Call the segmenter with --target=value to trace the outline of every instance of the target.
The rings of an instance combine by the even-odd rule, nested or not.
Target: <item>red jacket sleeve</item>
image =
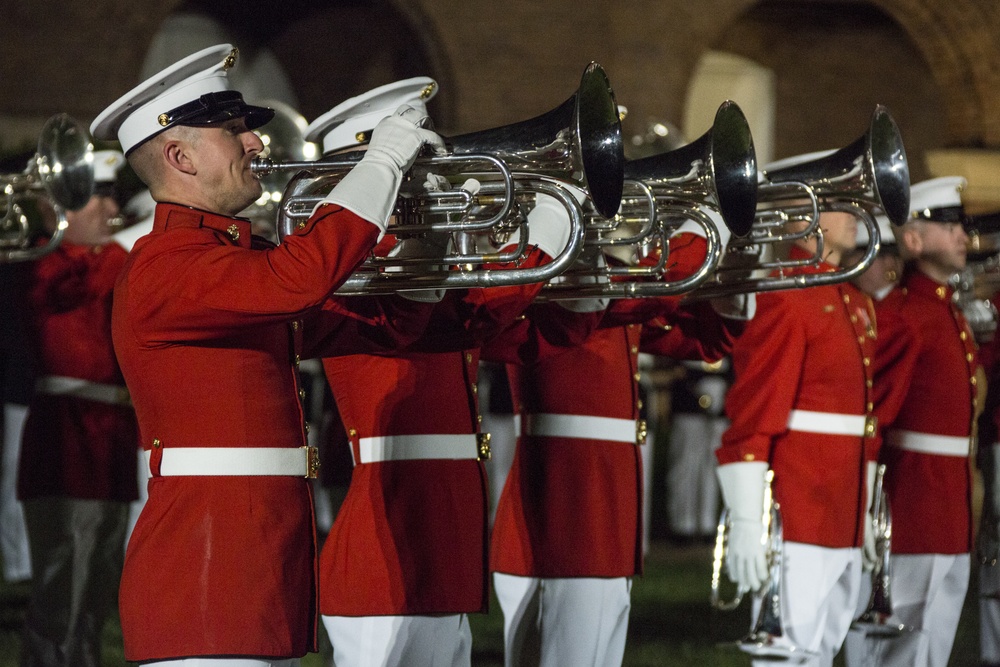
[[[674,359],[699,359],[710,362],[715,362],[730,354],[736,341],[743,333],[747,326],[748,320],[727,318],[718,314],[709,302],[693,302],[680,307],[667,317],[654,318],[643,326],[640,348],[645,353],[670,357]]]
[[[320,308],[309,312],[303,319],[303,357],[308,358],[338,356],[354,354],[392,355],[411,343],[426,332],[434,304],[413,301],[395,295],[370,296],[332,297]]]
[[[483,343],[513,324],[531,303],[543,287],[543,282],[519,285],[478,288],[463,290],[446,290],[443,299],[433,307],[429,323],[423,335],[408,348],[409,352],[442,352],[480,347]],[[550,261],[547,255],[538,249],[533,249],[516,268],[524,269],[542,266]],[[500,271],[515,268],[510,265],[485,265],[484,269]]]
[[[769,461],[772,439],[787,429],[788,418],[793,406],[805,358],[807,337],[804,324],[795,312],[793,301],[787,293],[773,292],[758,295],[756,313],[734,345],[732,353],[735,378],[726,398],[726,412],[732,422],[716,454],[720,464],[746,460]]]
[[[287,321],[323,303],[352,273],[374,245],[379,230],[371,223],[338,206],[322,206],[304,228],[286,237],[279,246],[262,251],[221,242],[218,234],[198,226],[181,226],[163,233],[154,232],[137,242],[129,258],[130,265],[126,278],[129,288],[122,298],[128,298],[133,332],[147,345],[169,342],[215,339],[231,333],[271,323]],[[168,216],[192,216],[186,212],[171,210]]]
[[[580,313],[568,310],[553,301],[530,306],[521,317],[499,335],[484,344],[481,358],[487,361],[518,365],[528,365],[562,352],[583,342],[597,327],[601,316],[601,312],[588,312]]]
[[[669,318],[681,305],[683,295],[614,299],[607,309],[601,323],[600,327],[615,327],[630,324],[645,323],[657,318]],[[707,244],[704,238],[691,233],[683,233],[671,238],[668,243],[669,249],[667,266],[662,281],[667,282],[676,281],[692,275],[704,262],[707,251]],[[660,260],[657,253],[640,261],[640,266],[653,266]]]

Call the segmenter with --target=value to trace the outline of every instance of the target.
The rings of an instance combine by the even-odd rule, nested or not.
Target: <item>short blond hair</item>
[[[154,197],[164,177],[165,166],[162,157],[163,145],[169,140],[180,140],[195,144],[201,136],[194,128],[186,126],[174,126],[148,140],[131,151],[127,157],[129,163],[136,174],[147,186]]]

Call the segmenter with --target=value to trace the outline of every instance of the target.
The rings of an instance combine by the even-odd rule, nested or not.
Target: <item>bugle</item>
[[[895,636],[911,629],[904,625],[889,622],[893,612],[891,594],[891,582],[890,567],[892,524],[887,495],[884,490],[885,464],[879,464],[876,469],[871,513],[875,539],[876,565],[872,572],[872,589],[866,609],[853,622],[851,627],[870,635],[887,636]]]
[[[735,643],[736,648],[755,657],[770,660],[801,660],[816,656],[813,652],[797,646],[784,634],[781,613],[781,590],[783,559],[783,533],[780,506],[773,498],[772,486],[774,474],[772,470],[766,472],[765,496],[762,517],[762,534],[765,540],[768,565],[768,580],[757,595],[760,605],[759,611],[751,631]],[[713,607],[722,610],[732,610],[739,606],[743,596],[750,591],[740,586],[733,600],[723,602],[720,593],[722,570],[728,554],[728,540],[729,522],[728,509],[724,508],[720,516],[713,555],[713,565],[710,601]],[[724,644],[727,648],[735,644]]]
[[[36,259],[55,250],[61,242],[67,226],[65,211],[82,208],[89,200],[94,190],[93,145],[88,131],[68,114],[58,114],[48,119],[41,130],[35,155],[30,159],[24,172],[18,174],[0,175],[0,192],[3,198],[4,211],[0,223],[0,261],[12,262]],[[58,221],[47,245],[30,248],[30,228],[27,214],[18,202],[25,199],[45,201],[52,206]]]

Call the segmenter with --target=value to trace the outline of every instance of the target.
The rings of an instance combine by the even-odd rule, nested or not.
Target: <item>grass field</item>
[[[648,556],[645,575],[635,581],[633,588],[633,605],[624,664],[630,667],[724,667],[750,664],[739,652],[721,649],[716,645],[739,638],[749,626],[748,602],[735,612],[714,612],[708,604],[711,554],[708,546],[677,548],[655,541]],[[27,592],[26,585],[0,585],[0,667],[16,667],[19,647],[18,633]],[[471,618],[474,639],[472,664],[478,667],[502,667],[502,619],[498,606],[494,602],[488,615],[476,615]],[[954,667],[973,667],[978,665],[978,614],[974,595],[967,599],[950,665]],[[114,617],[105,628],[105,651],[103,663],[105,667],[120,667],[124,665],[118,621]],[[324,667],[327,663],[322,654],[310,654],[302,661],[303,667]]]

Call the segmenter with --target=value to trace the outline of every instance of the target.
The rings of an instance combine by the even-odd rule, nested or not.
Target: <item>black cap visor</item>
[[[175,108],[161,115],[161,124],[166,128],[177,125],[196,126],[211,126],[237,118],[244,118],[248,129],[252,130],[262,126],[272,119],[275,113],[273,109],[246,104],[238,91],[222,91],[202,95],[198,99]]]
[[[912,214],[912,218],[930,222],[949,223],[963,223],[967,220],[963,207],[957,206],[952,207],[945,207],[924,209],[917,211]]]

